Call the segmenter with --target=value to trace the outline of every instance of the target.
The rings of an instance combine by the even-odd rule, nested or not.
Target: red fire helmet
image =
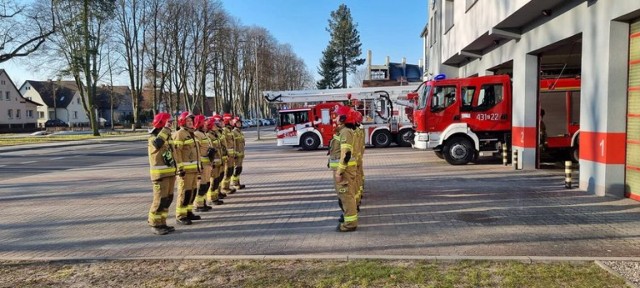
[[[186,126],[186,122],[187,118],[191,117],[193,120],[194,115],[189,112],[184,112],[180,114],[178,118],[178,126],[182,127]]]
[[[208,117],[205,122],[206,129],[208,130],[212,130],[216,129],[216,121],[215,117]]]
[[[196,115],[194,118],[194,127],[195,129],[199,129],[203,127],[204,127],[205,122],[206,118],[204,115]]]
[[[156,114],[153,120],[152,125],[155,128],[161,128],[165,126],[167,122],[171,119],[171,115],[170,114],[165,112],[161,112],[161,113]]]
[[[222,117],[224,125],[230,125],[230,121],[234,118],[233,117],[231,114],[227,113],[225,113]]]

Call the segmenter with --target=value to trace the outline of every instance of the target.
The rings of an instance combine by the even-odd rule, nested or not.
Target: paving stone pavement
[[[307,152],[288,147],[276,147],[274,141],[254,141],[249,138],[242,180],[248,188],[228,197],[223,205],[201,215],[204,219],[190,226],[176,226],[177,232],[162,236],[153,235],[145,222],[151,198],[146,156],[80,169],[60,171],[0,181],[0,205],[3,215],[0,219],[0,259],[129,258],[141,257],[162,258],[238,255],[324,256],[331,255],[389,255],[467,257],[531,256],[536,257],[640,257],[640,204],[632,200],[594,196],[583,191],[563,189],[563,170],[515,171],[496,162],[451,167],[432,153],[403,148],[367,149],[365,163],[366,189],[357,232],[335,233],[339,211],[331,180],[331,173],[326,167],[326,150]],[[171,207],[169,224],[174,225],[175,200]],[[139,142],[142,153],[147,150],[144,142]]]

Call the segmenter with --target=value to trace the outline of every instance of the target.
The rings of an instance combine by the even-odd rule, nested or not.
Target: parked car
[[[242,128],[246,128],[250,127],[249,122],[248,120],[242,120]]]
[[[59,119],[50,119],[45,122],[45,126],[46,128],[53,127],[68,127],[68,124],[63,121]]]

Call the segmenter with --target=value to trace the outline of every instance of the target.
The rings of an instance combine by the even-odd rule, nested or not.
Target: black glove
[[[180,177],[184,177],[186,174],[187,173],[183,170],[179,170],[178,173],[178,174]]]
[[[216,149],[211,147],[209,148],[208,148],[207,152],[207,156],[209,159],[209,160],[213,161],[215,156],[216,150]]]

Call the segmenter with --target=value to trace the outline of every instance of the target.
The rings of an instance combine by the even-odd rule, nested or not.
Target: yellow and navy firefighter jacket
[[[354,130],[354,141],[353,152],[356,162],[357,160],[357,165],[361,166],[362,164],[365,147],[364,142],[365,144],[364,137],[365,137],[363,128],[359,126]]]
[[[235,157],[236,156],[234,135],[232,131],[229,127],[225,127],[222,129],[222,133],[224,136],[224,142],[226,143],[225,147],[227,152],[227,156],[231,157]]]
[[[214,131],[207,131],[206,135],[210,142],[211,147],[216,150],[212,161],[214,166],[221,166],[222,164],[222,158],[226,153],[222,144],[221,138],[220,137],[221,133]]]
[[[330,141],[329,146],[329,160],[328,167],[332,170],[337,170],[339,161],[340,161],[340,141],[339,130],[336,130]]]
[[[232,131],[232,132],[234,136],[234,140],[236,156],[238,157],[242,157],[244,156],[245,146],[246,143],[245,138],[242,132],[239,128],[235,127]]]
[[[174,177],[176,173],[176,165],[174,160],[172,148],[170,143],[172,140],[171,132],[170,128],[163,127],[157,135],[151,135],[148,140],[148,151],[150,170],[150,176],[152,181],[160,180],[161,178],[170,177]]]
[[[211,162],[207,156],[207,153],[210,146],[210,142],[208,138],[203,131],[196,130],[194,133],[195,138],[198,143],[200,159],[200,164],[203,169],[207,165],[211,166]]]
[[[357,164],[357,162],[353,155],[354,145],[354,133],[353,129],[342,126],[339,131],[340,143],[340,156],[337,169],[338,174],[343,174],[348,167],[355,167]],[[346,156],[350,154],[350,158]]]
[[[185,128],[182,128],[174,133],[173,141],[174,147],[174,157],[178,171],[183,170],[188,173],[194,173],[199,171],[200,164],[199,163],[199,144],[196,140],[194,134]]]

